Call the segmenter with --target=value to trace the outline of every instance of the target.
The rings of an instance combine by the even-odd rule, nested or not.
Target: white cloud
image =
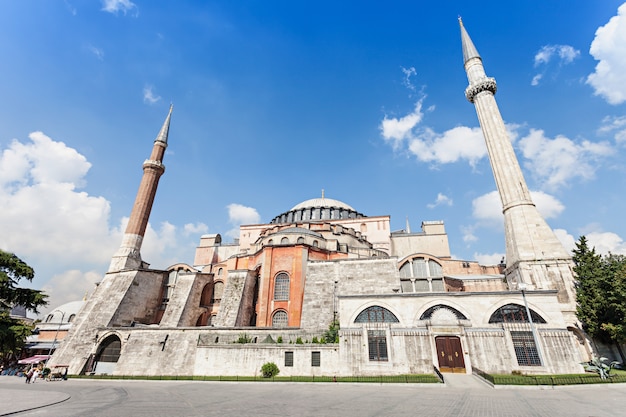
[[[486,156],[487,152],[482,132],[480,128],[471,128],[463,126],[459,126],[439,134],[428,128],[409,140],[409,150],[420,160],[425,162],[444,163],[449,163],[456,162],[461,159],[466,159],[473,167],[477,161]]]
[[[132,1],[128,0],[103,0],[102,3],[103,7],[102,8],[103,11],[115,14],[119,12],[123,12],[123,14],[133,10],[137,11],[137,6]]]
[[[453,205],[453,200],[445,195],[441,193],[438,193],[437,197],[434,203],[427,204],[427,207],[432,209],[434,208],[442,205],[451,206]]]
[[[233,203],[227,206],[229,218],[229,221],[234,227],[227,232],[226,235],[234,239],[239,238],[239,226],[243,224],[256,224],[260,223],[260,216],[256,209],[239,204]]]
[[[609,103],[615,105],[622,103],[626,100],[626,2],[618,8],[617,15],[612,17],[607,24],[598,28],[595,34],[595,37],[591,44],[590,53],[598,62],[595,68],[595,72],[591,74],[587,77],[587,83],[593,87],[596,95],[602,96]]]
[[[611,116],[606,116],[602,121],[602,125],[598,130],[598,134],[608,134],[612,133],[615,140],[617,144],[622,144],[626,143],[626,116],[615,117]]]
[[[410,137],[413,128],[415,128],[421,121],[423,117],[422,106],[423,98],[416,102],[414,110],[405,116],[400,118],[388,118],[386,115],[380,126],[381,133],[385,141],[392,141],[394,149],[398,148],[402,143],[402,141]]]
[[[98,60],[103,61],[104,57],[104,51],[100,48],[98,48],[92,45],[88,45],[88,48],[91,53],[95,55]]]
[[[104,274],[94,271],[85,272],[73,269],[56,274],[41,288],[48,296],[49,305],[40,311],[42,316],[60,306],[69,302],[81,300],[87,295],[93,293],[96,284],[102,280]]]
[[[547,64],[551,61],[554,56],[558,56],[559,60],[559,64],[567,64],[571,63],[574,59],[580,56],[580,51],[568,45],[546,45],[539,50],[535,56],[534,61],[535,67],[539,66],[543,64]]]
[[[524,165],[541,184],[550,190],[567,185],[573,178],[580,178],[586,180],[593,178],[597,167],[597,161],[603,156],[611,155],[612,149],[606,142],[594,143],[586,140],[576,143],[564,136],[560,135],[553,139],[546,137],[543,130],[531,129],[528,135],[519,140],[518,144],[526,160]]]
[[[118,227],[110,226],[110,203],[103,196],[94,196],[78,189],[85,184],[85,178],[91,166],[84,156],[62,142],[55,141],[41,132],[35,132],[29,135],[30,141],[25,143],[14,139],[6,149],[0,150],[0,248],[15,253],[35,269],[36,275],[31,287],[54,287],[54,298],[49,299],[51,306],[70,300],[86,290],[83,286],[59,286],[54,282],[95,273],[83,271],[105,271],[112,256],[121,242],[128,218],[122,218]],[[142,258],[156,267],[163,268],[192,256],[197,242],[189,232],[206,229],[201,223],[180,229],[168,222],[162,222],[156,231],[149,223],[141,250]],[[93,282],[92,278],[86,285],[90,287]]]
[[[543,78],[543,74],[536,74],[531,81],[531,85],[533,86],[537,86],[542,78]]]
[[[587,238],[588,246],[595,249],[598,254],[605,255],[609,253],[626,255],[626,243],[623,238],[615,233],[602,231],[602,229],[596,224],[592,224],[584,227],[584,231],[575,237],[564,229],[555,229],[554,231],[557,236],[566,249],[570,252],[575,248],[575,244],[579,239],[582,234]]]
[[[229,222],[236,225],[247,224],[258,224],[260,221],[260,216],[256,209],[239,204],[234,203],[227,206],[229,217]]]
[[[161,97],[156,95],[155,94],[153,90],[154,86],[148,85],[144,87],[143,92],[143,99],[144,103],[153,104],[161,100]]]
[[[556,64],[557,68],[569,64],[580,55],[580,51],[569,45],[545,45],[537,52],[534,58],[534,67],[543,67],[543,72],[535,75],[530,84],[536,87],[544,77],[545,74],[548,70],[548,65],[553,62],[555,57],[559,59]]]
[[[475,198],[472,203],[473,211],[473,217],[478,220],[479,224],[488,227],[502,229],[503,223],[502,204],[499,195],[496,190]],[[531,197],[537,209],[544,219],[556,218],[562,213],[565,208],[563,204],[557,199],[550,195],[540,191],[531,191]]]
[[[494,265],[498,265],[505,256],[505,254],[503,253],[484,254],[480,253],[474,253],[473,258],[481,265],[489,266]]]
[[[401,69],[404,75],[403,84],[407,88],[412,91],[416,90],[415,86],[413,85],[411,81],[411,77],[417,75],[416,71],[414,67],[407,68],[401,67]]]
[[[184,230],[184,235],[187,236],[193,234],[204,234],[208,232],[208,227],[206,224],[202,223],[197,223],[195,224],[189,223],[184,225],[183,232]]]

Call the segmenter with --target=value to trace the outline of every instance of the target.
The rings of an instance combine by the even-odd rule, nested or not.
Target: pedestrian
[[[31,380],[32,384],[33,382],[34,384],[39,376],[39,372],[40,372],[38,368],[35,368],[35,370],[33,372]]]
[[[31,368],[26,374],[26,381],[25,381],[27,384],[31,382],[31,379],[34,373],[34,370]]]

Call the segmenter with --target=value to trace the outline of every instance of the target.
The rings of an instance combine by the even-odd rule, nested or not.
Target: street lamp
[[[529,309],[525,293],[527,287],[527,283],[519,283],[517,288],[521,291],[524,302],[525,307],[531,330],[535,345],[540,365],[544,365],[540,343],[535,326],[533,322],[530,309]]]
[[[59,332],[61,327],[63,323],[65,312],[60,310],[55,310],[51,313],[54,318],[54,313],[57,312],[61,312],[62,314],[61,319],[55,333],[55,336],[52,344],[50,348],[49,349],[48,357],[46,359],[44,367],[45,369],[47,366],[49,361],[56,344]]]

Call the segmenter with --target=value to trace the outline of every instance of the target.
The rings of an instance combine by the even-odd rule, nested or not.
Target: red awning
[[[51,355],[35,355],[30,357],[22,359],[18,361],[18,364],[36,364],[47,360],[50,356]]]

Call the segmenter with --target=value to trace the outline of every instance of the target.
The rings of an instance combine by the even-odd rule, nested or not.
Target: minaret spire
[[[459,15],[458,19],[461,31],[462,46],[464,63],[468,61],[469,59],[474,58],[480,58],[480,56],[465,28],[462,21],[462,19]]]
[[[174,105],[170,105],[168,114],[154,142],[153,148],[149,159],[144,162],[143,167],[144,172],[135,201],[120,248],[113,257],[108,272],[148,267],[141,259],[140,251],[160,178],[165,170],[163,159],[167,145],[171,116]]]
[[[575,309],[573,279],[570,256],[534,205],[494,96],[497,88],[495,79],[486,76],[482,60],[459,17],[465,68],[469,84],[465,91],[466,97],[475,107],[485,140],[494,177],[503,207],[506,247],[506,264],[505,275],[511,289],[517,289],[520,283],[525,283],[528,289],[557,289],[559,293],[559,301],[565,305],[562,311],[570,313],[569,318],[575,321]]]

